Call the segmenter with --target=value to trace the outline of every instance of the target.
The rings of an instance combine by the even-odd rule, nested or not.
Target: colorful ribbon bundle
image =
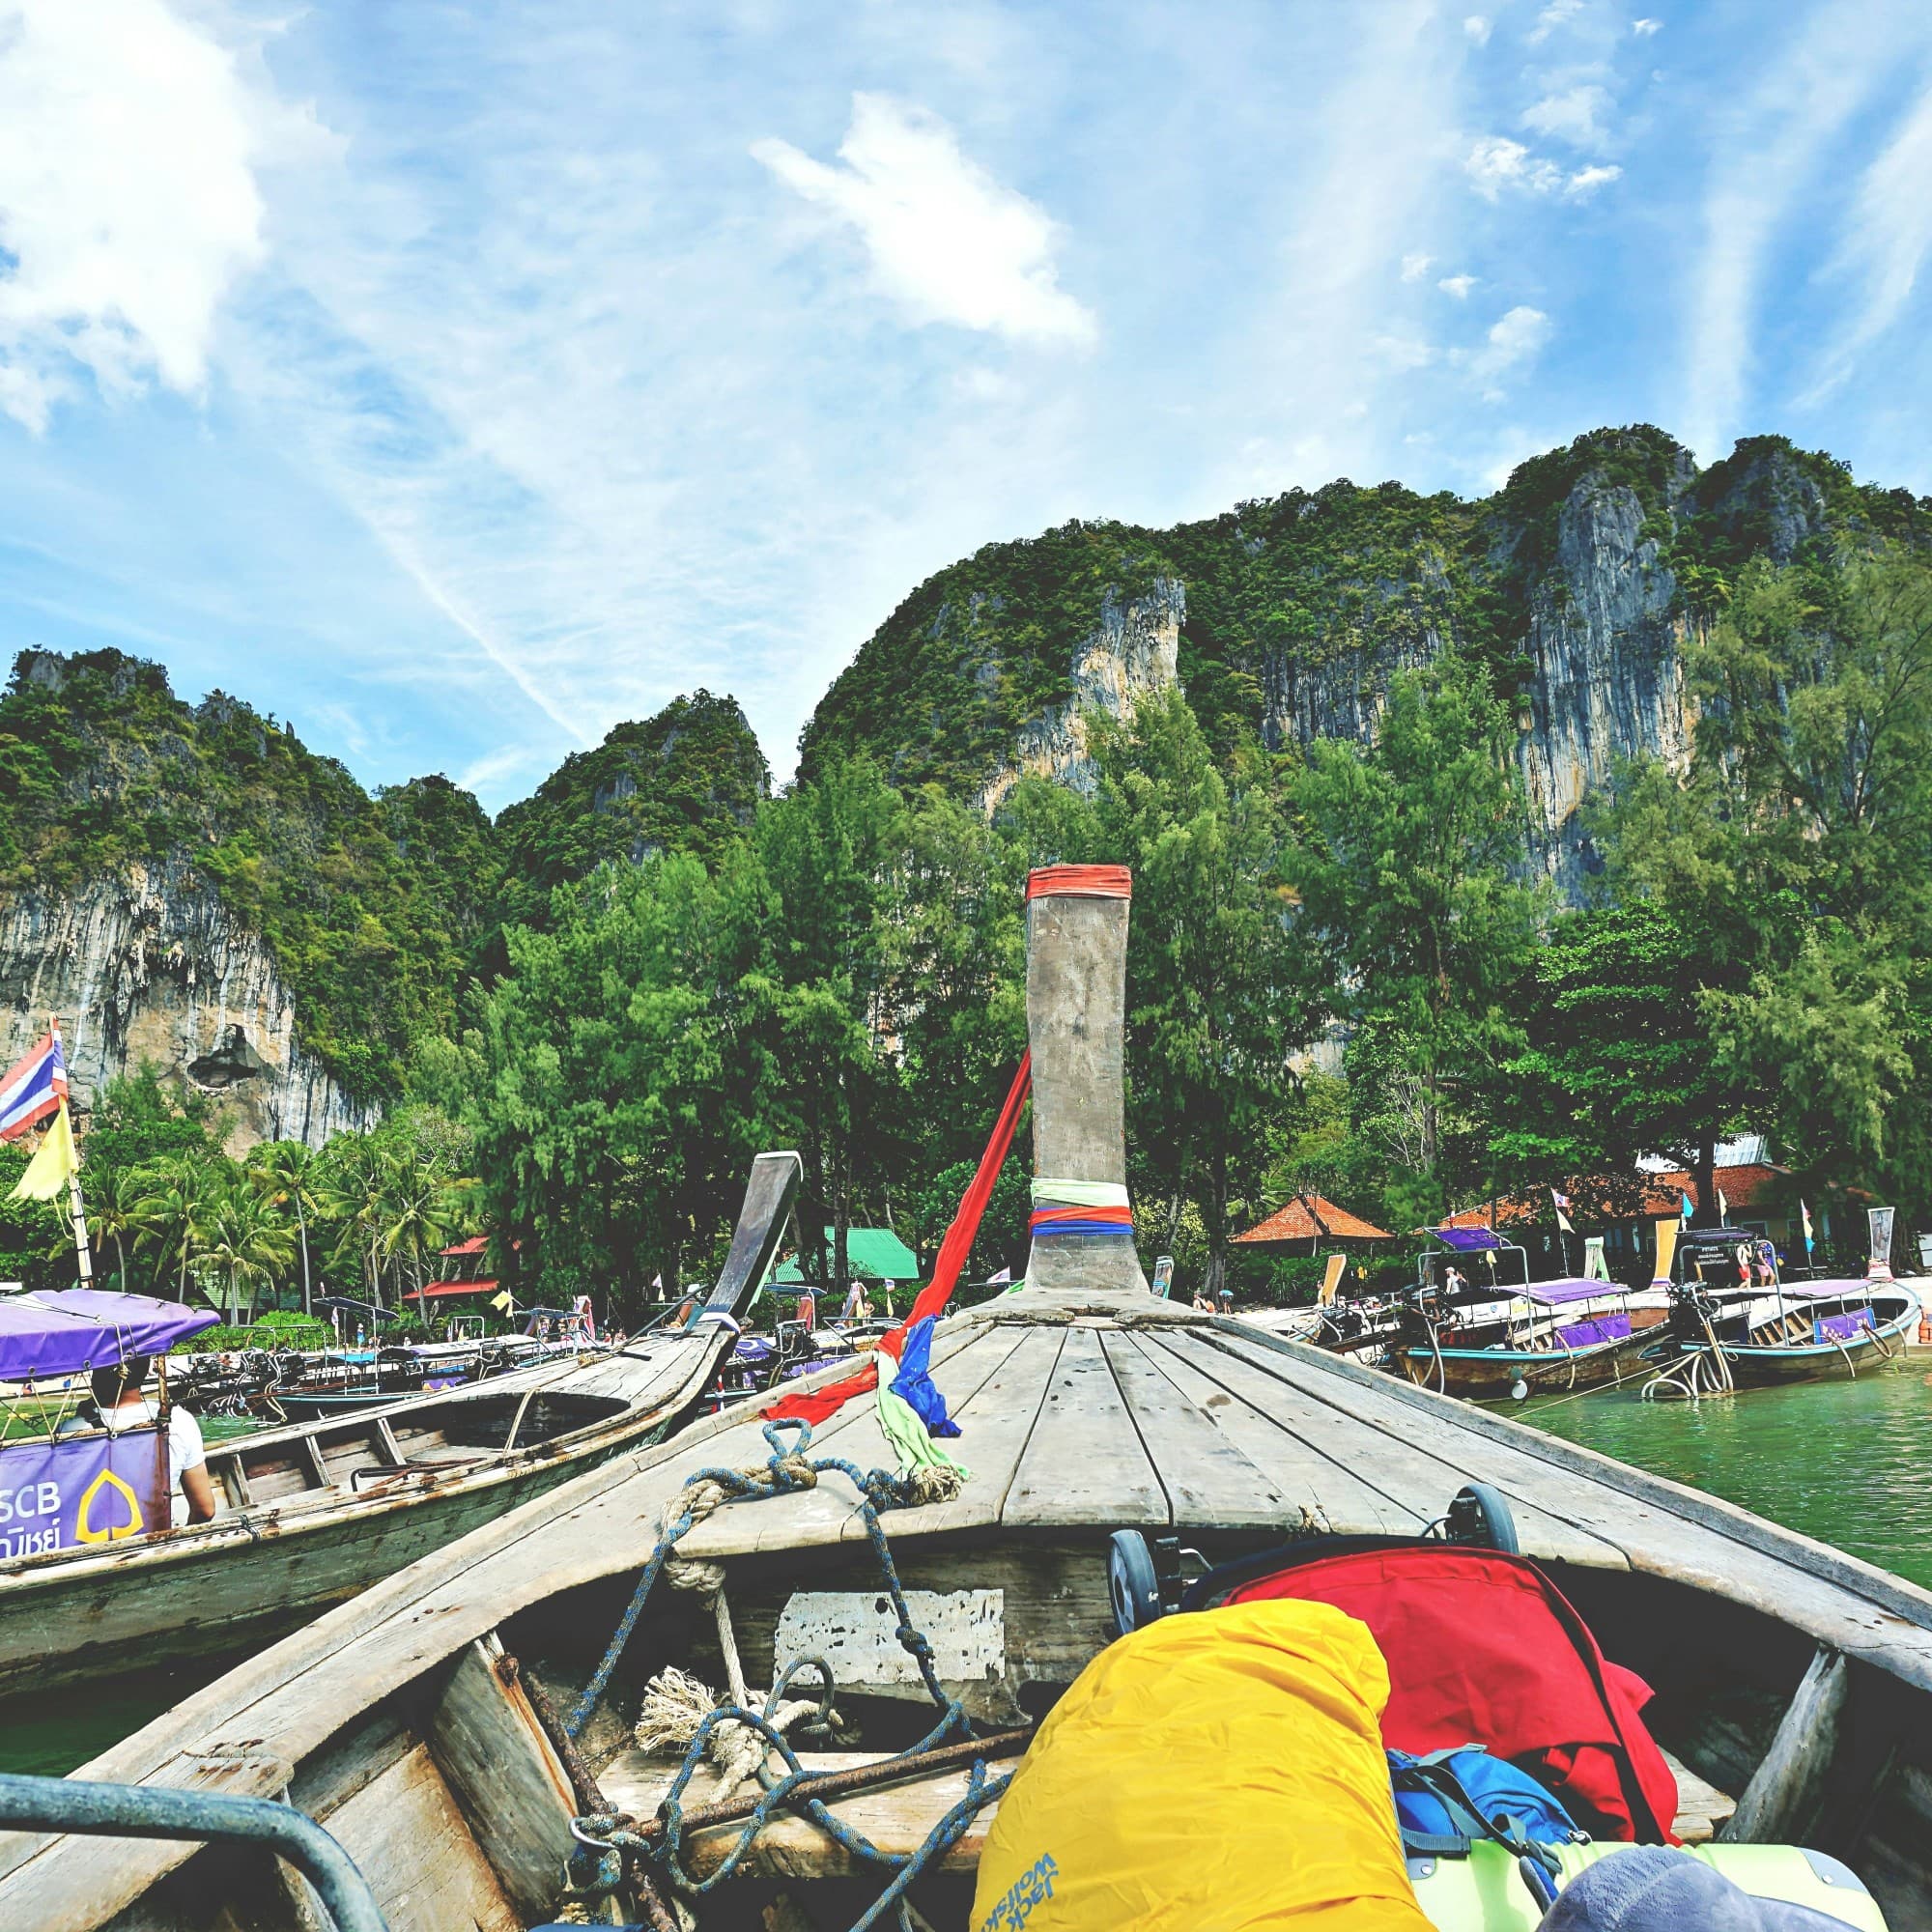
[[[1126,1188],[1119,1183],[1045,1179],[1033,1182],[1032,1197],[1035,1205],[1030,1223],[1034,1235],[1132,1235],[1132,1214]]]

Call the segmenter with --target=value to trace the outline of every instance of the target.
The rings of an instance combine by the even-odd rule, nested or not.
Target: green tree
[[[475,1163],[487,1220],[499,1246],[519,1238],[547,1293],[613,1286],[629,1299],[658,1271],[674,1286],[735,1206],[748,1157],[761,1134],[758,1096],[766,1077],[765,884],[753,855],[740,845],[726,851],[714,878],[697,858],[677,853],[606,870],[554,898],[549,930],[511,929],[506,938],[509,971],[486,1000],[472,1051],[482,1076],[471,1102]]]
[[[1621,896],[1652,899],[1694,935],[1690,968],[1710,1056],[1754,1123],[1766,1127],[1819,1184],[1860,1182],[1922,1200],[1932,1189],[1932,568],[1913,554],[1883,554],[1778,568],[1761,560],[1745,564],[1713,629],[1686,646],[1687,678],[1700,707],[1691,769],[1681,779],[1650,762],[1627,773],[1605,815],[1612,886]]]
[[[1400,1044],[1400,1067],[1416,1083],[1416,1173],[1430,1211],[1441,1206],[1444,1101],[1480,1079],[1520,1042],[1509,997],[1534,942],[1539,895],[1523,882],[1525,807],[1510,753],[1511,724],[1483,668],[1445,655],[1426,669],[1397,675],[1372,747],[1320,740],[1290,791],[1304,832],[1289,869],[1303,904],[1295,930],[1326,962],[1335,1015],[1356,1026],[1370,1025]]]
[[[889,920],[893,861],[907,842],[904,802],[867,760],[831,761],[815,780],[800,784],[760,814],[753,837],[772,900],[768,942],[773,1120],[802,1151],[809,1204],[802,1217],[810,1264],[818,1279],[843,1283],[850,1271],[847,1237],[860,1190],[877,1186],[891,1166],[882,1156],[902,1119],[903,1091],[896,1046],[907,1010],[889,1001]],[[827,1221],[833,1230],[829,1256],[818,1229]]]
[[[1573,1175],[1632,1176],[1643,1154],[1666,1154],[1691,1172],[1700,1218],[1715,1219],[1714,1170],[1718,1140],[1748,1123],[1752,1093],[1737,1072],[1738,1058],[1713,1046],[1711,998],[1735,992],[1744,981],[1734,969],[1725,983],[1712,984],[1720,970],[1708,934],[1690,914],[1645,899],[1570,914],[1556,922],[1523,986],[1525,1050],[1506,1065],[1494,1101],[1493,1151],[1508,1172],[1546,1182]]]
[[[1267,1124],[1294,1091],[1293,1058],[1320,1031],[1322,1009],[1302,969],[1302,949],[1289,928],[1293,898],[1284,876],[1288,833],[1263,760],[1250,760],[1240,782],[1231,785],[1186,700],[1176,694],[1142,701],[1129,726],[1101,740],[1095,827],[1099,847],[1133,867],[1135,880],[1128,960],[1128,1024],[1134,1135],[1143,1172],[1160,1197],[1191,1203],[1199,1214],[1206,1250],[1206,1287],[1217,1294],[1225,1277],[1236,1202],[1259,1202],[1266,1163]]]
[[[312,1294],[309,1236],[310,1220],[322,1210],[323,1156],[302,1142],[281,1141],[258,1145],[247,1156],[248,1170],[264,1200],[278,1212],[295,1218],[300,1264],[303,1313],[311,1312]]]
[[[213,1179],[200,1203],[195,1224],[196,1249],[204,1266],[217,1274],[226,1285],[229,1320],[240,1321],[244,1285],[251,1302],[258,1304],[262,1293],[294,1262],[294,1236],[243,1173],[238,1171]]]

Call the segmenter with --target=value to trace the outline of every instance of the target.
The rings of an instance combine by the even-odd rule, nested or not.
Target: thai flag
[[[59,1033],[50,1031],[6,1075],[0,1086],[0,1139],[14,1140],[56,1112],[69,1095],[69,1085]]]

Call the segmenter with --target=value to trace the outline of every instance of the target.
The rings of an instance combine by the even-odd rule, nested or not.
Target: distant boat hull
[[[1409,1345],[1400,1352],[1402,1371],[1411,1382],[1448,1394],[1481,1399],[1510,1396],[1520,1383],[1534,1393],[1600,1387],[1625,1379],[1635,1371],[1645,1350],[1656,1345],[1655,1327],[1576,1349],[1532,1350],[1442,1348]]]

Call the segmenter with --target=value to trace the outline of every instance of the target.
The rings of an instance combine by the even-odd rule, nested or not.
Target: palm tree
[[[248,1167],[263,1199],[275,1209],[293,1212],[297,1222],[302,1275],[303,1314],[310,1314],[312,1295],[309,1243],[309,1216],[320,1212],[323,1207],[324,1164],[314,1150],[302,1142],[283,1141],[259,1145],[248,1156]]]
[[[207,1204],[197,1244],[204,1261],[227,1277],[230,1321],[239,1322],[241,1283],[268,1283],[294,1262],[295,1244],[289,1229],[247,1178],[239,1177],[215,1192]]]
[[[213,1168],[184,1154],[161,1159],[137,1170],[142,1187],[137,1206],[152,1238],[160,1240],[177,1269],[177,1299],[185,1301],[189,1259],[195,1249],[199,1228],[206,1220],[213,1191]]]
[[[427,1169],[397,1176],[398,1186],[383,1200],[382,1245],[384,1260],[397,1264],[399,1292],[401,1287],[402,1265],[406,1261],[418,1288],[424,1278],[426,1258],[444,1247],[467,1223],[468,1183],[452,1180]]]
[[[137,1169],[102,1168],[89,1175],[86,1206],[91,1234],[98,1253],[102,1243],[111,1243],[116,1257],[115,1278],[122,1292],[129,1292],[127,1250],[129,1242],[137,1248],[155,1232],[152,1220],[145,1210],[143,1180]],[[63,1242],[63,1250],[71,1246],[71,1242]]]

